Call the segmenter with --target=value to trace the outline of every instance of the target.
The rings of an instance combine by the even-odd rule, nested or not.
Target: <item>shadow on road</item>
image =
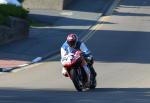
[[[108,6],[114,1],[112,0],[85,0],[87,1],[81,0],[78,0],[74,1],[69,5],[64,8],[66,10],[80,11],[89,12],[94,12],[101,13],[99,12],[103,10],[104,11],[105,11],[107,7],[104,8],[104,6],[106,3],[106,1],[108,5],[106,6]]]
[[[123,12],[119,12],[119,14],[116,10],[115,12],[117,12],[113,14],[120,16],[140,16],[147,17],[145,16],[149,17],[150,15],[150,14],[142,13],[133,13]]]
[[[118,62],[135,63],[150,63],[150,45],[149,47],[150,41],[150,36],[149,34],[150,32],[129,31],[125,31],[109,30],[97,30],[95,34],[86,42],[87,47],[91,50],[94,57],[96,61],[107,62]],[[59,58],[55,60],[58,61],[61,59]],[[98,43],[98,45],[95,44]]]
[[[107,102],[120,103],[126,102],[133,103],[149,103],[150,98],[150,89],[148,88],[97,88],[93,91],[85,92],[80,92],[64,90],[35,90],[21,89],[17,89],[1,88],[0,91],[0,102],[3,103],[10,103],[8,102],[15,103],[44,103],[48,102],[55,103],[60,103],[63,101],[66,103],[70,103],[70,101],[73,103],[109,103]]]
[[[72,16],[67,17],[67,13],[65,17],[65,15],[54,16],[50,14],[44,14],[46,15],[42,14],[30,14],[29,16],[32,21],[37,21],[37,22],[45,24],[50,25],[50,27],[65,26],[88,26],[92,24],[96,23],[96,20],[93,20],[97,17],[98,19],[99,14],[93,13],[94,16],[90,18],[85,18],[81,16],[80,15],[80,14],[83,15],[82,13],[79,13],[75,14],[70,15]],[[79,18],[74,18],[77,17]],[[74,16],[76,17],[73,17]]]
[[[136,31],[124,30],[97,30],[95,34],[86,43],[89,48],[92,52],[96,61],[109,62],[117,62],[138,63],[150,63],[150,45],[149,47],[150,41],[150,32],[148,32],[144,31],[145,28],[149,29],[149,25],[145,25],[147,26],[143,27],[142,31],[138,31],[138,27]],[[5,60],[14,60],[27,61],[31,61],[36,57],[42,57],[46,54],[55,49],[59,50],[66,37],[66,33],[67,34],[71,32],[78,34],[78,35],[83,37],[85,35],[89,32],[92,32],[89,30],[87,30],[86,26],[90,26],[90,24],[92,24],[96,23],[96,21],[91,19],[83,18],[78,19],[66,17],[48,16],[43,15],[43,17],[51,19],[55,21],[54,19],[63,19],[64,22],[58,23],[55,27],[57,28],[37,28],[32,31],[30,36],[28,40],[23,40],[14,42],[6,45],[0,46],[0,51],[4,53],[13,54],[13,58],[12,56],[7,57],[7,58],[2,54],[0,55],[0,59]],[[145,6],[149,6],[150,2],[147,0],[146,5],[142,0],[138,0],[138,2],[128,1],[127,3],[122,1],[120,5],[121,6],[125,7],[129,6],[130,7]],[[149,18],[150,14],[146,13],[130,13],[118,12],[113,14],[115,15],[122,16],[145,16]],[[104,22],[104,24],[114,25],[118,25],[116,23],[112,22]],[[75,9],[80,9],[78,10],[82,11],[82,8],[77,8]],[[71,27],[71,26],[75,26],[76,27]],[[73,10],[74,6],[72,9]],[[88,7],[87,8],[90,10]],[[43,19],[46,20],[48,19]],[[148,21],[150,20],[145,20]],[[56,59],[59,60],[61,59]]]
[[[149,6],[150,4],[149,0],[144,0],[144,3],[143,0],[133,0],[131,1],[127,0],[129,1],[123,0],[121,2],[122,5],[123,3],[123,6],[135,7],[133,6],[137,7],[138,6]]]
[[[124,31],[106,30],[100,30],[95,33],[94,36],[89,39],[87,43],[88,46],[92,52],[94,56],[96,61],[114,62],[121,62],[138,63],[150,63],[150,45],[149,47],[150,41],[149,42],[150,37],[149,32],[130,31]],[[98,45],[95,45],[95,43],[98,43]],[[94,46],[94,50],[93,48]]]
[[[129,31],[106,30],[105,30],[97,30],[95,34],[86,42],[86,44],[91,51],[96,61],[107,62],[117,62],[136,63],[150,63],[150,45],[149,47],[150,41],[149,42],[150,38],[149,32]],[[36,42],[32,45],[29,41],[31,41],[29,39],[25,42],[24,42],[27,47],[33,49],[27,49],[23,47],[22,46],[20,42],[18,40],[16,43],[7,45],[5,46],[1,46],[1,52],[12,53],[22,55],[23,58],[19,58],[20,57],[15,56],[15,58],[10,56],[11,57],[6,58],[6,60],[12,59],[21,60],[25,60],[30,61],[35,57],[39,56],[43,56],[43,54],[47,54],[49,52],[54,48],[56,48],[58,51],[58,48],[60,48],[65,39],[65,35],[62,33],[58,33],[53,36],[49,36],[52,34],[43,34],[40,36],[36,38],[31,38],[32,40],[34,39],[35,41]],[[42,30],[43,32],[49,30],[53,31],[54,30],[60,30],[58,29],[51,29],[43,28]],[[82,31],[78,29],[74,30],[71,30],[77,32]],[[51,40],[51,43],[49,47],[46,45],[48,45],[50,40]],[[2,54],[1,59],[5,60],[4,59],[3,56]],[[42,39],[40,38],[45,35],[46,36]],[[58,61],[61,59],[59,58],[56,60]],[[16,49],[13,49],[15,45]],[[24,58],[25,57],[31,57],[29,58]],[[98,43],[98,45],[95,44]],[[55,41],[54,39],[55,37]]]

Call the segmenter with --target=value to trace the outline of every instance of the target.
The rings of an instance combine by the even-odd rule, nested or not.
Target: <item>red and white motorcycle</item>
[[[65,56],[62,60],[63,61],[61,61],[67,72],[68,73],[64,76],[69,77],[70,77],[70,78],[72,81],[77,91],[82,91],[86,89],[94,89],[96,86],[96,80],[92,73],[90,74],[91,78],[93,78],[89,84],[88,82],[88,78],[84,69],[82,66],[82,55],[81,51],[75,51],[75,52]],[[90,69],[90,66],[89,67]]]

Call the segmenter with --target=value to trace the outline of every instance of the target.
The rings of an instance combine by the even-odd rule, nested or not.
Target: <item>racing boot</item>
[[[67,72],[65,68],[63,66],[62,71],[62,73],[65,77],[69,77]]]

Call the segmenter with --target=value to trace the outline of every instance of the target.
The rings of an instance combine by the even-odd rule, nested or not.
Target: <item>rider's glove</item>
[[[90,61],[94,58],[92,57],[94,56],[90,55],[86,58]]]

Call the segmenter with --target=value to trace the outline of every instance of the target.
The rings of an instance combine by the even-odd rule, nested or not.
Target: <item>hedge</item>
[[[11,16],[17,17],[20,18],[26,19],[29,11],[28,11],[22,7],[17,6],[13,5],[8,4],[10,5],[2,4],[0,6],[0,24],[5,24],[8,17]]]
[[[25,1],[23,0],[17,0],[21,3]]]

